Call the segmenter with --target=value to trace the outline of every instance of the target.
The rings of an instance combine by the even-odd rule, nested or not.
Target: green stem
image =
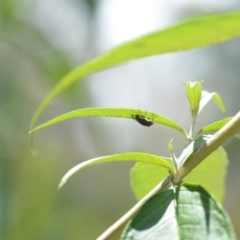
[[[194,118],[193,117],[192,122],[189,132],[189,138],[187,144],[187,145],[191,143],[191,142],[194,137],[195,128],[196,124],[196,118]]]
[[[209,139],[206,142],[203,146],[198,149],[180,170],[179,173],[174,180],[174,183],[177,184],[181,182],[183,178],[199,164],[208,156],[225,142],[236,134],[240,128],[240,110],[228,123],[217,132]]]

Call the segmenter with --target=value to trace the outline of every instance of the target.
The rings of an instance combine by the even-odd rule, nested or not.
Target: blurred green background
[[[0,0],[0,165],[0,239],[9,240],[57,240],[94,239],[136,203],[129,186],[129,173],[132,163],[105,164],[87,169],[73,177],[61,191],[57,191],[57,186],[64,173],[79,162],[95,157],[121,152],[134,151],[143,151],[167,156],[167,144],[172,137],[178,154],[185,143],[183,138],[173,131],[160,126],[145,128],[130,120],[90,118],[68,121],[39,132],[35,137],[35,144],[39,153],[36,159],[31,155],[28,139],[28,131],[31,118],[39,103],[61,77],[70,70],[115,45],[154,30],[165,27],[185,17],[214,12],[233,10],[240,10],[240,2],[235,0],[221,2],[217,1],[172,1],[100,0]],[[209,91],[216,91],[222,96],[227,108],[227,113],[221,113],[213,103],[200,116],[198,128],[221,118],[234,115],[239,110],[240,74],[240,38],[233,40],[211,47],[179,53],[144,59],[90,76],[62,94],[51,105],[40,121],[44,121],[65,112],[84,107],[131,107],[153,111],[173,119],[186,128],[190,125],[190,116],[182,81],[196,81],[204,79],[203,87]],[[239,217],[240,197],[239,184],[240,154],[239,141],[233,139],[225,144],[230,160],[227,182],[227,195],[224,205],[233,221],[236,232],[240,238],[240,221]]]

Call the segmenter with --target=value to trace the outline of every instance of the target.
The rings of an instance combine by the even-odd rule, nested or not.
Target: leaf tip
[[[186,83],[182,81],[181,82],[185,87],[187,83]]]
[[[221,108],[222,112],[225,112],[226,110],[226,108],[224,104]]]
[[[64,186],[66,182],[67,181],[61,180],[58,186],[58,190],[60,190],[63,186],[63,184]]]

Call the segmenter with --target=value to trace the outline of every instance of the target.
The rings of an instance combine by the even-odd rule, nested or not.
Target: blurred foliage
[[[95,239],[110,223],[104,217],[85,204],[74,203],[71,199],[67,197],[68,193],[57,191],[58,182],[63,174],[60,163],[62,156],[59,146],[69,148],[66,144],[60,142],[58,147],[52,147],[51,138],[44,149],[46,153],[34,159],[30,152],[28,138],[28,131],[31,115],[39,100],[44,96],[41,94],[47,85],[51,86],[61,77],[73,67],[73,60],[57,46],[55,46],[37,26],[33,24],[27,13],[34,1],[12,0],[0,0],[0,7],[0,127],[0,213],[0,239],[9,240],[16,239],[23,240],[42,239],[46,240],[85,239]],[[72,89],[65,94],[66,99],[74,99],[76,90]],[[82,87],[81,91],[86,92],[86,88]],[[94,9],[94,3],[90,7]]]

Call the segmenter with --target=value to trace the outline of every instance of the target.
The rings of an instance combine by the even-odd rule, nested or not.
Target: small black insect
[[[152,119],[146,117],[140,114],[135,114],[137,115],[132,115],[133,118],[139,123],[144,126],[148,126],[149,127],[153,125],[153,120],[154,116],[153,114]]]

